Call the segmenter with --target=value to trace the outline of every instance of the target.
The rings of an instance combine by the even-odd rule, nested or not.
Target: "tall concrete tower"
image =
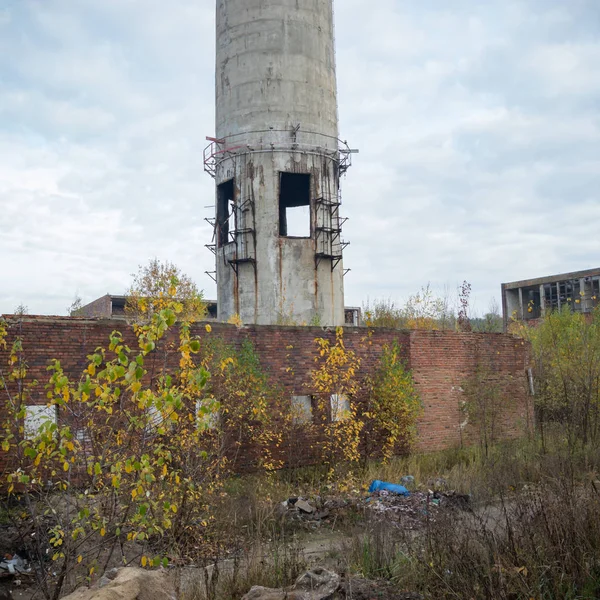
[[[237,313],[244,323],[268,324],[297,322],[339,325],[344,323],[343,267],[340,206],[341,201],[339,181],[350,165],[351,151],[338,137],[333,10],[333,0],[217,0],[216,97],[216,135],[204,153],[205,169],[216,179],[216,216],[210,220],[215,232],[210,249],[215,253],[219,319],[224,320]]]

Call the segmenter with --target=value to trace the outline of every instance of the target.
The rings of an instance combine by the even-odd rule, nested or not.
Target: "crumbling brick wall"
[[[406,364],[412,371],[424,409],[418,428],[417,448],[424,451],[433,451],[475,442],[476,433],[471,426],[461,427],[465,423],[460,403],[464,400],[464,384],[482,365],[490,372],[506,399],[506,407],[501,416],[503,437],[521,436],[531,425],[532,408],[527,385],[528,348],[521,340],[507,334],[484,334],[429,331],[406,331],[375,329],[368,338],[366,328],[345,328],[344,341],[348,349],[354,350],[361,359],[361,374],[369,373],[375,369],[384,346],[397,342],[401,347]],[[87,364],[87,356],[99,346],[107,347],[109,334],[116,329],[124,334],[126,342],[135,348],[136,342],[132,332],[122,320],[25,316],[21,318],[6,316],[9,325],[8,348],[16,336],[22,336],[25,357],[29,367],[28,378],[38,380],[39,384],[31,397],[31,403],[46,404],[45,384],[50,377],[46,369],[51,359],[58,358],[71,380],[77,380]],[[310,394],[310,372],[315,366],[316,347],[314,338],[325,337],[335,341],[335,329],[316,327],[251,326],[239,328],[228,324],[211,323],[212,330],[209,334],[201,323],[196,326],[195,333],[200,336],[217,336],[238,348],[246,338],[252,342],[268,376],[290,396]],[[310,463],[313,457],[310,451],[310,440],[295,439],[290,441],[288,463],[297,465]],[[8,350],[0,350],[0,369],[6,373]],[[169,368],[177,369],[178,358],[174,352],[167,360]],[[4,391],[0,396],[0,412],[7,398]]]

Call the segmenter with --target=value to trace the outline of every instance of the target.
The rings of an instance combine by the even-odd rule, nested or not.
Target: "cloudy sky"
[[[466,278],[473,286],[476,312],[484,313],[503,281],[600,266],[600,1],[590,0],[336,0],[336,20],[341,136],[360,151],[343,183],[346,237],[351,243],[346,252],[346,305],[361,305],[369,298],[390,298],[399,302],[428,282],[442,294]],[[20,302],[37,314],[64,314],[77,293],[86,303],[106,293],[123,294],[136,268],[153,256],[174,262],[213,298],[215,286],[203,272],[213,269],[213,255],[204,248],[212,234],[204,219],[212,213],[213,181],[201,168],[205,136],[214,134],[214,0],[0,0],[0,313],[10,313]]]

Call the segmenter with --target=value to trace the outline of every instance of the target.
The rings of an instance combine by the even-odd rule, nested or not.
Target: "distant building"
[[[91,318],[122,319],[126,318],[125,308],[127,297],[122,295],[112,295],[109,294],[97,299],[79,309],[75,316],[79,316]],[[204,300],[207,305],[207,319],[217,319],[217,303],[213,300]]]
[[[125,306],[127,297],[122,295],[113,295],[107,294],[80,308],[74,316],[88,317],[88,318],[125,319]],[[358,326],[362,325],[362,316],[360,307],[347,307],[344,309],[345,315],[345,325],[350,326]],[[217,309],[217,301],[213,300],[205,300],[207,307],[207,320],[215,320],[218,318]]]
[[[586,270],[502,284],[502,302],[504,325],[505,331],[511,318],[515,318],[523,321],[530,321],[541,318],[545,312],[549,310],[560,309],[564,306],[568,306],[574,311],[585,313],[591,312],[600,302],[600,268]]]

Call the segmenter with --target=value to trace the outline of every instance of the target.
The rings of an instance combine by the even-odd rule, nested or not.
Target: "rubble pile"
[[[368,510],[385,519],[395,522],[406,530],[414,530],[420,528],[428,521],[434,521],[438,515],[440,510],[457,509],[468,510],[471,501],[468,496],[458,494],[454,492],[434,492],[430,491],[424,492],[419,491],[413,492],[408,497],[391,493],[386,491],[372,493],[366,501]]]
[[[440,510],[446,511],[455,509],[470,510],[470,496],[451,491],[429,490],[423,491],[410,491],[405,487],[374,480],[369,489],[368,496],[359,496],[337,497],[324,500],[318,496],[313,498],[291,497],[281,503],[279,509],[284,518],[299,522],[309,528],[318,528],[325,522],[339,518],[349,511],[369,513],[379,518],[395,522],[404,529],[413,530],[422,527],[426,522],[435,520]],[[404,484],[414,485],[414,478],[408,476],[402,479]]]

